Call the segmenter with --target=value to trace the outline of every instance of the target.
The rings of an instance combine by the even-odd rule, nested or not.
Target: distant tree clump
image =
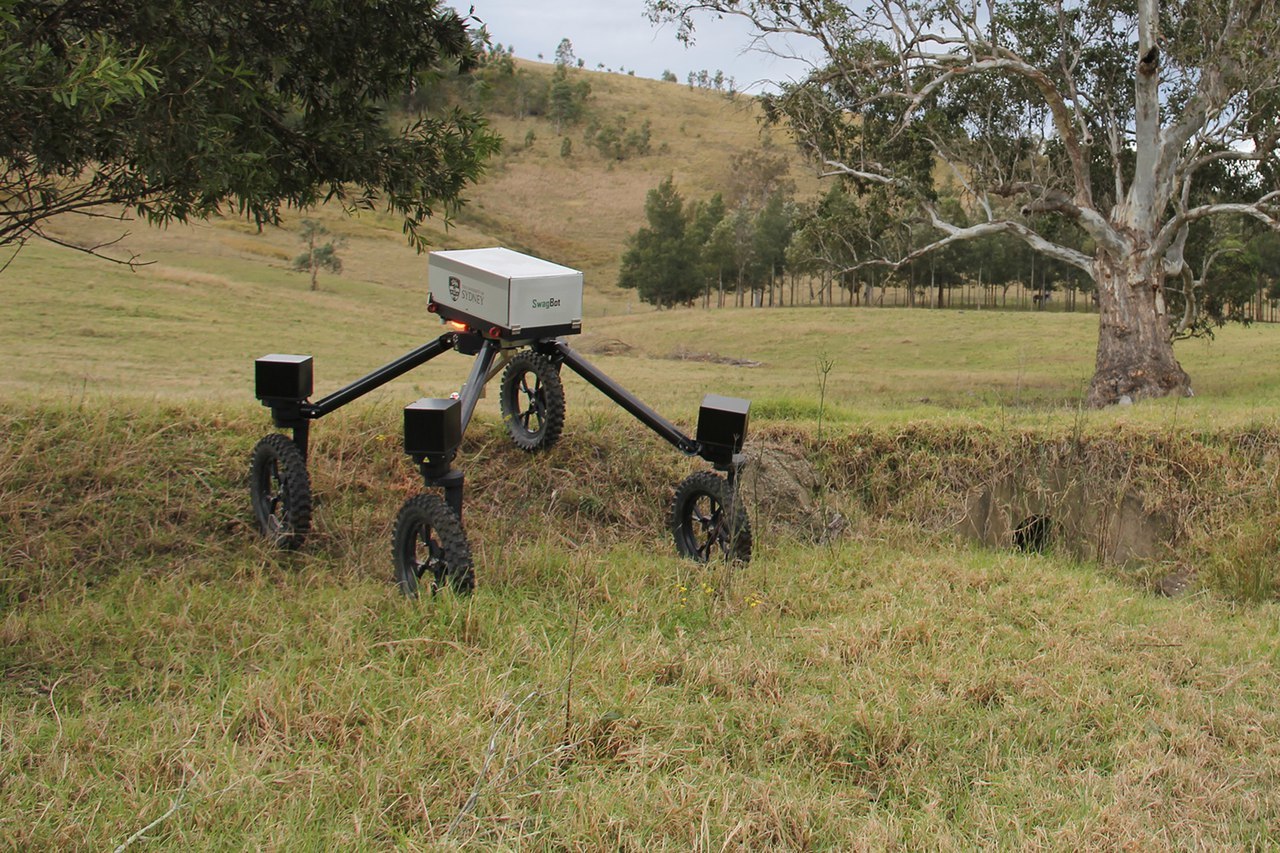
[[[433,80],[434,84],[408,97],[408,103],[438,110],[457,108],[513,117],[519,120],[542,117],[553,121],[557,135],[563,134],[565,126],[580,123],[587,113],[591,90],[589,82],[583,76],[573,72],[574,68],[582,68],[584,63],[574,57],[572,43],[563,38],[556,52],[556,59],[550,79],[537,71],[519,67],[515,60],[513,47],[500,44],[489,46],[481,42],[478,48],[478,68],[468,74],[459,74],[456,69],[448,69]]]
[[[714,73],[703,69],[698,71],[690,71],[687,76],[687,82],[690,88],[703,89],[733,94],[736,90],[736,83],[735,78],[728,76],[721,70],[717,69]]]
[[[648,155],[651,151],[651,122],[647,119],[637,128],[630,128],[625,116],[615,115],[611,121],[602,123],[594,119],[587,125],[584,135],[588,143],[593,147],[605,158],[620,161],[636,156]]]
[[[749,294],[753,305],[773,304],[775,291],[788,263],[787,251],[794,228],[794,207],[787,193],[774,193],[757,209],[744,202],[729,209],[719,193],[706,202],[686,204],[670,176],[647,195],[645,209],[647,224],[634,234],[623,257],[619,278],[620,286],[636,289],[643,301],[660,306],[691,305],[701,297],[705,306],[711,305],[711,293],[717,292],[717,305],[725,305],[727,285],[735,291],[735,304],[745,305]]]
[[[567,65],[556,63],[548,90],[548,117],[555,123],[557,135],[562,133],[565,124],[574,124],[581,120],[586,111],[586,105],[590,92],[590,84],[585,80],[571,81]]]
[[[467,21],[437,0],[391,0],[374,6],[360,0],[285,0],[252,6],[193,0],[178,10],[156,0],[123,4],[104,0],[0,0],[0,245],[20,244],[33,237],[50,237],[42,227],[49,217],[67,213],[100,215],[99,205],[122,206],[153,223],[191,220],[229,209],[260,225],[278,222],[282,206],[304,208],[332,198],[350,209],[381,206],[402,215],[405,233],[417,243],[419,224],[439,210],[457,206],[467,185],[477,179],[499,142],[476,111],[450,110],[392,127],[386,106],[412,88],[432,85],[428,73],[446,67],[466,71],[478,56]]]

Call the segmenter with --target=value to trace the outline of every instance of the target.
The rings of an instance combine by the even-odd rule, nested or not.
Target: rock
[[[1156,580],[1154,590],[1157,594],[1168,597],[1174,597],[1185,592],[1192,578],[1192,572],[1186,568],[1180,568]]]
[[[740,491],[749,506],[771,519],[790,521],[809,520],[815,516],[814,506],[821,487],[821,478],[810,461],[792,449],[774,446],[747,447],[747,462],[741,475]]]

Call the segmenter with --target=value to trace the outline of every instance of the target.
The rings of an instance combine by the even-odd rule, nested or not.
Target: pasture
[[[810,457],[827,484],[810,509],[818,525],[753,505],[756,554],[749,566],[698,565],[677,559],[663,523],[672,485],[695,467],[573,378],[563,443],[532,458],[509,447],[492,397],[483,401],[458,463],[468,472],[467,528],[477,560],[477,593],[402,601],[390,583],[390,529],[397,507],[421,486],[399,447],[399,408],[419,396],[448,394],[465,378],[466,360],[449,355],[316,425],[312,467],[317,532],[300,554],[273,553],[254,534],[245,488],[247,454],[270,420],[252,398],[251,359],[270,351],[314,353],[321,394],[439,333],[424,309],[422,261],[378,233],[353,233],[346,274],[309,293],[305,276],[284,270],[292,239],[221,224],[144,235],[159,263],[133,273],[52,248],[28,247],[1,277],[0,632],[0,841],[5,847],[542,849],[1265,848],[1280,843],[1280,726],[1274,562],[1278,329],[1235,327],[1180,349],[1199,396],[1092,413],[1078,405],[1093,362],[1093,318],[1086,315],[837,308],[652,312],[619,300],[588,320],[576,346],[656,408],[688,426],[705,391],[753,398],[752,440]],[[1142,470],[1203,498],[1183,510],[1199,574],[1181,597],[1154,595],[1150,572],[1046,553],[980,547],[932,518],[970,458],[1002,446],[1111,441]],[[1246,595],[1210,575],[1238,558],[1263,572]]]

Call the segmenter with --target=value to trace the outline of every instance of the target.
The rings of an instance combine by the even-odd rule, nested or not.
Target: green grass
[[[816,420],[822,361],[830,362],[823,410],[840,422],[901,422],[919,418],[972,417],[988,422],[1086,419],[1098,423],[1133,420],[1172,427],[1272,420],[1280,397],[1280,374],[1267,370],[1280,330],[1263,325],[1222,329],[1215,340],[1180,343],[1179,356],[1192,377],[1198,396],[1100,413],[1076,412],[1093,365],[1096,317],[1084,314],[829,308],[796,309],[638,311],[588,319],[574,344],[588,353],[611,343],[630,347],[623,355],[590,355],[600,366],[657,407],[679,418],[692,418],[703,393],[710,390],[752,398],[767,418]],[[61,250],[32,246],[23,251],[0,281],[0,297],[9,309],[0,317],[0,386],[10,396],[75,400],[100,394],[235,402],[251,396],[251,360],[270,351],[315,354],[317,394],[324,394],[438,335],[442,328],[424,309],[425,284],[420,275],[390,280],[322,277],[323,290],[309,293],[305,276],[248,261],[192,253],[134,273]],[[379,398],[391,401],[443,395],[458,388],[467,371],[465,359],[449,355],[391,385]],[[578,412],[613,405],[575,379],[570,381],[570,405]],[[719,363],[726,358],[761,363],[755,367]],[[200,245],[223,238],[215,228]],[[482,411],[497,412],[491,399]]]
[[[578,175],[547,175],[555,139],[540,128],[534,149],[511,154],[454,231],[434,233],[442,246],[495,243],[487,228],[589,271],[586,332],[571,343],[653,406],[689,430],[707,391],[752,398],[751,446],[812,462],[827,485],[814,506],[772,504],[750,493],[756,557],[736,571],[677,560],[664,524],[674,484],[697,468],[570,375],[565,440],[551,452],[528,457],[506,441],[493,395],[482,401],[459,458],[468,482],[466,524],[480,583],[475,596],[402,601],[391,583],[390,534],[397,509],[421,484],[399,447],[400,407],[458,389],[470,362],[452,353],[316,425],[311,451],[316,530],[299,554],[272,553],[255,534],[245,487],[247,456],[270,419],[252,400],[252,359],[271,351],[315,354],[318,397],[440,333],[425,309],[424,266],[387,217],[317,214],[348,239],[343,277],[322,276],[319,293],[287,268],[297,237],[228,221],[133,235],[154,265],[132,272],[47,246],[29,245],[0,278],[0,833],[6,849],[109,848],[130,841],[172,848],[974,849],[1271,848],[1280,844],[1276,534],[1280,524],[1277,328],[1257,326],[1178,346],[1198,396],[1094,413],[1079,407],[1093,361],[1096,318],[1088,315],[839,308],[651,312],[610,287],[620,235],[633,227],[659,161],[565,164]],[[1181,537],[1167,562],[1136,568],[978,547],[955,535],[973,490],[1019,476],[1090,482],[1102,503],[1130,498],[1171,518]],[[656,143],[668,140],[690,186],[715,177],[708,157],[746,137],[709,95],[605,79],[596,91],[645,115],[677,96],[699,119],[655,121]],[[1192,572],[1191,595],[1155,597],[1149,582],[1172,569]],[[593,210],[583,187],[615,192]]]
[[[662,529],[663,500],[689,466],[652,438],[634,442],[618,418],[573,420],[561,448],[532,458],[512,449],[488,417],[473,426],[459,462],[469,474],[468,532],[477,554],[479,588],[474,596],[400,600],[390,582],[390,525],[399,504],[419,487],[387,426],[398,410],[390,404],[339,413],[317,430],[312,461],[317,533],[300,554],[273,554],[252,531],[243,479],[248,449],[265,424],[252,405],[147,404],[125,408],[92,402],[11,407],[1,416],[11,452],[0,466],[0,553],[6,604],[0,627],[0,840],[13,848],[112,847],[167,814],[147,837],[168,847],[647,848],[1269,847],[1276,843],[1280,782],[1276,604],[1233,605],[1212,594],[1161,600],[1114,572],[1056,557],[984,550],[910,520],[875,514],[850,491],[828,498],[850,521],[846,536],[816,545],[802,530],[756,514],[756,558],[734,571],[677,560]]]

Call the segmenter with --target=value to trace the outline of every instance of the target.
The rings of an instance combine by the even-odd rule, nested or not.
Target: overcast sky
[[[474,17],[486,23],[493,42],[514,47],[516,57],[551,62],[561,38],[571,39],[575,54],[591,70],[601,63],[616,71],[623,67],[639,76],[657,79],[668,69],[683,83],[689,72],[705,69],[713,74],[717,69],[734,78],[739,91],[757,92],[770,87],[767,82],[803,77],[803,65],[781,60],[756,50],[750,50],[750,31],[745,23],[737,19],[716,20],[706,15],[696,20],[695,45],[687,48],[677,38],[675,25],[653,26],[646,17],[644,0],[472,0],[452,0],[452,5],[464,13],[474,5]]]

